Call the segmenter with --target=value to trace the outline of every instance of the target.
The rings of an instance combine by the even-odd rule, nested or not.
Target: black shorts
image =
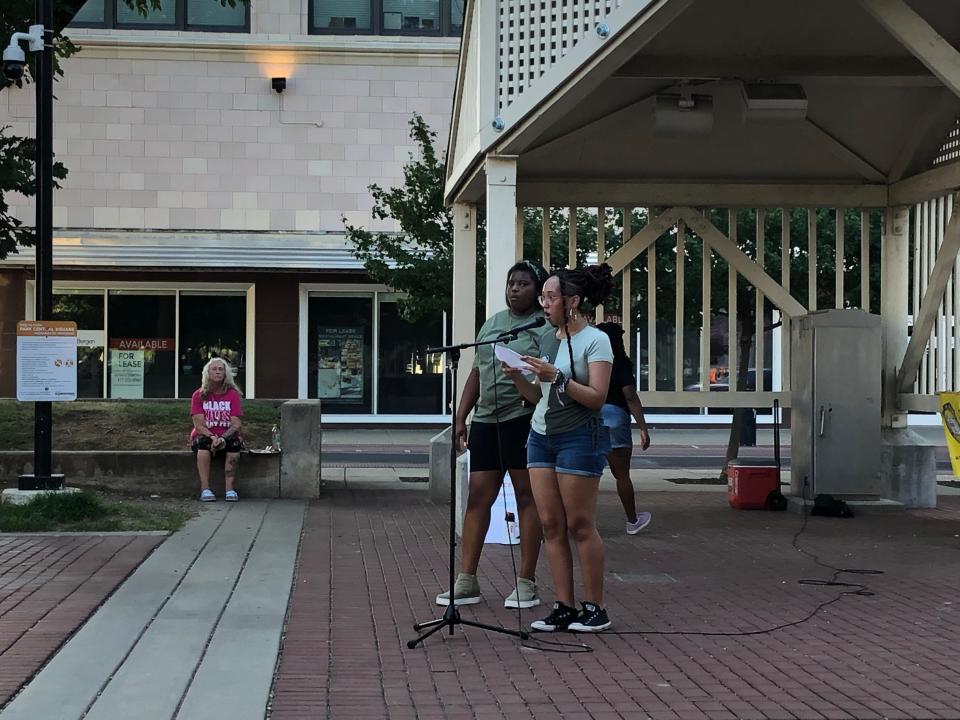
[[[468,443],[470,454],[470,471],[496,471],[505,472],[511,469],[527,469],[527,453],[526,448],[532,415],[528,414],[499,423],[499,436],[497,422],[471,422]]]
[[[193,440],[191,444],[191,450],[195,453],[200,449],[210,451],[212,447],[212,439],[206,436],[198,435]],[[225,451],[229,453],[238,453],[242,451],[244,446],[242,440],[239,436],[236,435],[226,439]]]

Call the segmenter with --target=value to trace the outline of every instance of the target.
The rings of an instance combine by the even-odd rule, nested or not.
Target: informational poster
[[[364,331],[362,327],[319,327],[318,332],[318,398],[342,403],[359,404],[363,402],[364,352]]]
[[[17,325],[17,400],[26,402],[73,401],[77,396],[77,327],[74,321],[20,321]]]
[[[144,350],[125,350],[110,348],[110,394],[112,398],[140,399],[144,398]]]

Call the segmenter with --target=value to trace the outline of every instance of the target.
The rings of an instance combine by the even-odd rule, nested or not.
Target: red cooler
[[[780,473],[776,465],[764,460],[749,460],[739,459],[729,463],[727,472],[728,482],[728,500],[731,507],[738,509],[765,509],[767,498],[771,492],[779,490],[780,484]]]

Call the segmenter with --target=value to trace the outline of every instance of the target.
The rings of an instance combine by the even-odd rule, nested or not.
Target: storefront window
[[[378,412],[389,414],[434,414],[442,412],[443,355],[425,354],[426,347],[442,345],[442,318],[422,319],[415,323],[409,323],[400,316],[396,302],[380,301]]]
[[[102,291],[64,291],[55,293],[53,299],[53,319],[76,322],[78,330],[77,343],[78,379],[77,394],[78,398],[103,398],[104,351],[105,341],[104,324],[104,299]]]
[[[336,296],[332,297],[310,297],[308,308],[308,343],[307,352],[308,398],[319,398],[329,413],[373,413],[372,401],[373,361],[372,337],[373,297]]]
[[[229,295],[211,292],[185,292],[180,293],[179,356],[179,397],[188,399],[200,385],[202,369],[206,362],[215,357],[223,358],[231,368],[238,385],[243,391],[246,377],[246,299],[244,294]]]
[[[175,322],[176,298],[173,291],[161,291],[126,290],[108,292],[108,311],[109,358],[108,367],[108,398],[172,398],[175,394]]]

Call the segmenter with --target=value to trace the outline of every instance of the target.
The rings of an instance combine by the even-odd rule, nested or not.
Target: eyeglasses
[[[542,295],[542,294],[538,296],[538,299],[540,306],[545,308],[557,301],[561,300],[562,296],[556,295]]]

